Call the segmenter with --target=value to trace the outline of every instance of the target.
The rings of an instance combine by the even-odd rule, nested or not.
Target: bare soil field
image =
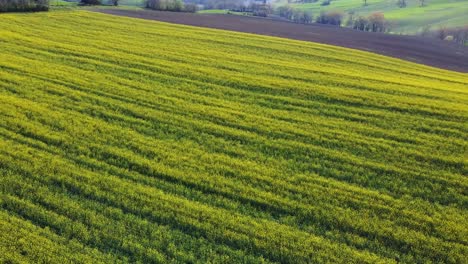
[[[200,14],[138,10],[97,9],[93,11],[116,15],[153,20],[172,23],[236,31],[294,39],[340,46],[367,51],[398,58],[430,66],[466,73],[468,72],[468,48],[460,46],[450,42],[413,36],[406,36],[363,32],[350,29],[318,24],[303,25],[290,22],[234,15],[210,14]]]

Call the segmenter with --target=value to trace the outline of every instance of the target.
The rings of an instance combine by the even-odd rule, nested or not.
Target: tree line
[[[424,27],[420,33],[421,36],[425,37],[429,37],[436,38],[442,40],[452,41],[458,44],[463,45],[467,45],[468,43],[468,25],[465,25],[465,26],[450,28],[442,26],[434,30],[432,30],[430,26],[428,26]]]
[[[315,18],[311,12],[289,6],[282,6],[277,8],[276,13],[281,17],[294,22],[304,24],[309,24],[314,22],[323,24],[327,24],[340,25],[343,18],[342,12],[334,11],[325,12],[321,12],[320,15]]]
[[[28,12],[47,11],[49,8],[49,1],[47,0],[0,0],[0,12]]]
[[[390,29],[389,22],[385,18],[384,14],[381,12],[376,12],[366,17],[364,16],[354,17],[354,13],[351,13],[349,18],[346,24],[346,26],[350,27],[356,30],[371,32],[388,32]]]
[[[345,23],[344,20],[345,14],[341,11],[322,11],[315,19],[311,12],[306,11],[288,6],[282,6],[277,8],[276,13],[280,16],[294,22],[304,24],[316,23],[340,26],[344,25],[351,28],[362,31],[375,32],[385,32],[389,30],[389,24],[386,20],[383,13],[379,12],[374,13],[368,16],[362,16],[356,17],[352,12]]]
[[[192,3],[185,3],[181,0],[145,0],[144,4],[146,8],[154,10],[164,11],[183,12],[197,12],[197,5]],[[81,0],[80,4],[87,5],[101,5],[103,1],[99,0]],[[119,6],[119,0],[111,0],[111,3],[115,6]]]
[[[287,5],[285,6],[281,6],[276,9],[276,15],[296,23],[305,24],[317,23],[322,24],[326,24],[338,26],[343,26],[361,31],[372,32],[379,32],[383,33],[388,32],[391,30],[392,23],[385,18],[384,13],[380,12],[376,12],[366,16],[359,16],[353,12],[349,12],[346,21],[344,20],[345,14],[341,11],[334,10],[332,11],[322,11],[318,16],[314,17],[312,13],[301,9]],[[450,41],[462,45],[468,45],[468,25],[464,26],[450,28],[442,26],[436,29],[433,29],[429,26],[424,27],[420,33],[421,36],[435,38]],[[420,1],[423,6],[425,1]]]
[[[197,10],[197,6],[196,4],[184,3],[183,1],[179,0],[146,0],[146,8],[154,10],[166,11],[183,12],[196,12]]]

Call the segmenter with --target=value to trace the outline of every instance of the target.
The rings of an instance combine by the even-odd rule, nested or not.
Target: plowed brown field
[[[180,13],[172,12],[163,12],[143,10],[137,11],[129,10],[101,9],[96,11],[115,15],[162,21],[172,23],[236,31],[295,39],[334,45],[368,51],[435,67],[462,72],[468,72],[468,48],[457,45],[449,42],[415,36],[407,36],[362,32],[349,29],[317,24],[304,25],[283,21],[233,15]]]

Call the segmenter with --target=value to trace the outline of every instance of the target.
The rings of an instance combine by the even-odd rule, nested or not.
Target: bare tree
[[[364,31],[367,31],[368,26],[369,22],[366,17],[361,16],[354,20],[353,25],[353,29]]]
[[[367,6],[368,5],[367,2],[367,0],[363,0],[364,4],[362,5]]]
[[[427,25],[423,27],[421,31],[420,35],[424,37],[427,37],[431,35],[431,26],[429,25]]]
[[[448,31],[446,27],[439,27],[439,28],[436,32],[437,39],[438,38],[442,40],[444,40],[448,35]]]
[[[459,28],[456,28],[449,30],[448,35],[452,36],[454,42],[459,43],[463,42],[462,41],[462,39],[463,33],[462,28],[458,27]]]
[[[323,12],[317,17],[316,22],[322,24],[329,24],[334,25],[341,26],[342,21],[344,16],[343,12],[339,11],[330,11],[326,12]]]
[[[373,32],[385,32],[386,28],[386,24],[384,14],[381,12],[377,12],[372,14],[368,17],[369,25],[369,30]]]
[[[468,41],[468,25],[465,25],[463,29],[463,43],[461,44],[466,45]]]
[[[146,3],[146,8],[152,9],[155,10],[163,10],[163,5],[161,0],[147,0]]]
[[[403,8],[407,6],[406,0],[398,0],[397,3],[397,5],[401,8]]]
[[[281,18],[282,17],[283,17],[289,20],[292,20],[293,16],[294,10],[293,8],[287,5],[288,6],[281,6],[277,8],[277,12]]]
[[[425,6],[425,0],[419,0],[420,4],[421,7]]]
[[[198,7],[197,4],[191,3],[185,3],[184,6],[184,11],[187,12],[194,13],[198,11]]]
[[[454,28],[449,30],[448,29],[447,35],[452,36],[454,42],[459,43],[457,44],[465,45],[465,44],[468,40],[468,24],[467,26]]]
[[[355,13],[355,11],[349,11],[348,14],[348,18],[345,25],[347,27],[352,27],[355,19],[354,17]]]

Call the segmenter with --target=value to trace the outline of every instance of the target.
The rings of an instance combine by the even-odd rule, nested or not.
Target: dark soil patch
[[[363,32],[345,28],[317,24],[305,25],[282,21],[235,15],[207,14],[180,13],[174,12],[165,12],[142,10],[99,9],[94,11],[115,15],[154,20],[179,24],[228,30],[287,38],[322,43],[367,51],[398,58],[435,67],[467,73],[468,69],[468,48],[460,46],[450,42],[416,36],[408,36]]]

